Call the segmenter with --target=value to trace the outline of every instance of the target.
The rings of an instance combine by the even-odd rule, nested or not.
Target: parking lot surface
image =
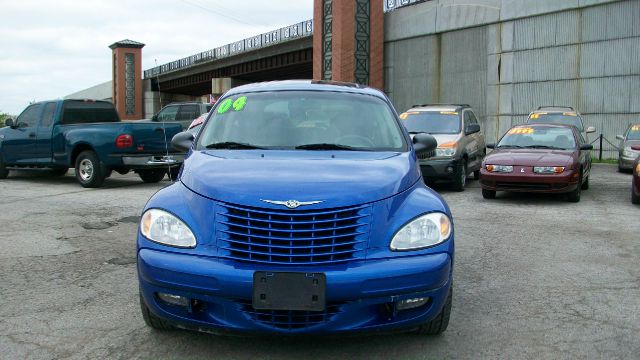
[[[371,359],[492,358],[640,358],[640,207],[630,204],[631,175],[617,173],[614,165],[594,165],[590,190],[583,191],[581,203],[568,203],[558,196],[540,195],[498,194],[497,200],[483,200],[477,181],[470,181],[466,192],[458,193],[437,187],[452,208],[456,229],[456,255],[453,308],[449,328],[442,336],[430,337],[406,334],[324,338],[256,338],[224,337],[183,331],[157,332],[145,326],[139,311],[136,273],[135,236],[140,212],[149,196],[170,183],[143,184],[136,175],[113,176],[102,189],[82,189],[70,173],[62,179],[35,173],[17,173],[0,182],[0,359],[114,358],[246,359],[359,358]]]

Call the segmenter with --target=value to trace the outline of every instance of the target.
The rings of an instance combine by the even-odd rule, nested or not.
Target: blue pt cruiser
[[[353,84],[309,81],[285,81],[242,86],[229,91],[216,105],[199,134],[181,133],[172,139],[175,148],[189,151],[177,183],[163,189],[151,198],[144,209],[137,238],[137,252],[141,310],[147,325],[158,329],[181,328],[220,333],[322,334],[390,330],[414,330],[426,334],[439,334],[447,328],[452,304],[452,277],[454,257],[454,229],[450,210],[442,198],[423,184],[416,154],[433,152],[438,144],[429,134],[417,134],[412,138],[402,126],[388,98],[381,91]]]

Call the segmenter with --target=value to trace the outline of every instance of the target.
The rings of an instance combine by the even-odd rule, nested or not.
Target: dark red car
[[[569,201],[576,202],[580,201],[581,190],[588,189],[591,166],[591,156],[590,151],[594,147],[586,142],[580,132],[574,126],[545,124],[530,124],[513,127],[500,139],[497,145],[490,145],[486,147],[496,149],[488,155],[483,162],[480,177],[483,197],[487,199],[494,199],[497,191],[516,192],[559,193],[567,193]]]
[[[632,204],[640,204],[640,157],[638,157],[635,162],[633,169],[632,192]],[[636,151],[640,151],[640,145],[635,145],[631,148]]]

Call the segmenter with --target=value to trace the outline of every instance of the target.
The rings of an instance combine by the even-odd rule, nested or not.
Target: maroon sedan
[[[638,157],[635,162],[633,169],[632,192],[632,204],[640,204],[640,157]],[[636,145],[631,148],[636,151],[640,151],[640,145]]]
[[[567,193],[569,201],[576,202],[580,201],[581,190],[588,189],[591,166],[591,158],[590,151],[594,147],[586,143],[578,129],[572,126],[564,125],[540,124],[529,124],[514,127],[507,132],[500,140],[497,145],[490,145],[486,147],[496,149],[486,157],[483,162],[480,177],[483,197],[487,199],[494,199],[497,191],[516,192],[559,193]]]

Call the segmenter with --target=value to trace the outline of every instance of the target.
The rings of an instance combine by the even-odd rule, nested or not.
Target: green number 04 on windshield
[[[233,108],[234,111],[242,111],[245,107],[247,103],[247,98],[245,95],[234,100],[230,98],[225,99],[219,106],[217,110],[217,114],[225,114]]]

